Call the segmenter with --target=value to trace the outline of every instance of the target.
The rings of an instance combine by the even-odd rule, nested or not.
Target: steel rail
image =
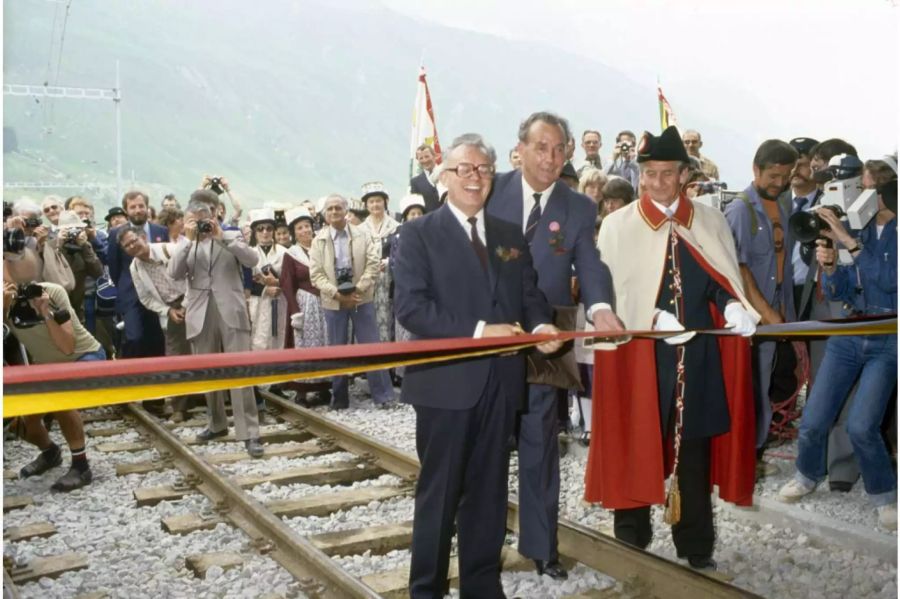
[[[732,585],[677,563],[633,547],[614,538],[561,517],[558,524],[558,540],[560,553],[616,579],[644,596],[676,599],[721,598],[761,599],[759,595]],[[282,417],[296,425],[306,425],[307,430],[334,443],[352,453],[369,457],[370,461],[384,469],[409,481],[416,478],[420,466],[416,456],[399,450],[369,436],[350,429],[340,423],[265,391],[266,404],[279,408]],[[518,533],[518,504],[511,500],[508,505],[507,528]]]
[[[171,456],[174,464],[185,476],[185,482],[209,498],[220,515],[245,532],[252,540],[252,544],[261,554],[270,556],[292,574],[300,583],[303,591],[308,597],[344,599],[348,598],[375,599],[379,597],[372,589],[339,567],[335,562],[233,482],[222,475],[171,432],[135,404],[127,404],[123,409],[143,428],[151,434],[152,442],[163,455]]]

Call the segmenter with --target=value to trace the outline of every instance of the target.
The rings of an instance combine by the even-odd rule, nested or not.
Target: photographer
[[[224,193],[229,199],[233,210],[233,214],[229,222],[230,227],[237,227],[242,213],[242,208],[240,203],[233,193],[227,179],[223,177],[217,176],[205,175],[201,183],[201,189],[205,189],[210,190],[220,197]],[[226,207],[220,198],[218,202],[219,211],[216,215],[220,222],[225,222]]]
[[[72,211],[63,211],[58,218],[58,235],[55,241],[58,249],[65,258],[71,268],[74,278],[75,286],[69,293],[70,302],[80,323],[85,323],[85,300],[87,279],[92,283],[103,274],[103,266],[90,243],[85,230],[85,223]]]
[[[829,431],[838,416],[850,390],[858,377],[859,383],[847,420],[847,430],[859,464],[867,494],[877,510],[879,524],[894,531],[897,526],[896,474],[880,432],[880,426],[889,400],[896,386],[897,358],[897,335],[871,336],[834,336],[828,340],[823,362],[804,409],[798,439],[797,474],[779,492],[783,501],[795,501],[812,492],[826,476],[826,447]],[[837,265],[837,250],[820,241],[816,250],[816,259],[823,274],[823,287],[829,298],[842,301],[857,314],[889,314],[897,311],[897,237],[896,214],[897,184],[895,180],[878,187],[878,212],[860,233],[858,240],[849,234],[840,221],[830,210],[820,209],[817,214],[831,227],[822,233],[847,248],[854,261],[849,265]]]
[[[32,363],[43,364],[81,361],[104,360],[106,356],[100,345],[72,315],[72,311],[66,291],[61,286],[51,283],[33,283],[39,274],[40,266],[38,255],[28,247],[18,252],[6,252],[4,256],[4,292],[3,299],[4,321],[29,353]],[[68,472],[56,481],[51,488],[56,491],[71,491],[92,482],[92,474],[85,454],[85,438],[81,418],[77,410],[67,410],[54,413],[71,452],[72,464]],[[40,474],[61,464],[62,460],[60,448],[52,442],[42,420],[42,414],[24,416],[25,440],[37,446],[42,451],[39,456],[19,471],[22,478]]]
[[[212,190],[197,190],[192,194],[184,222],[184,235],[176,244],[167,268],[168,276],[177,281],[188,279],[184,300],[186,335],[194,354],[251,351],[250,329],[251,325],[244,294],[241,267],[253,268],[259,260],[258,254],[245,243],[239,231],[224,231],[210,208],[218,203],[218,198]],[[261,457],[264,451],[259,439],[259,425],[257,408],[252,390],[248,388],[234,388],[229,391],[234,415],[235,437],[243,442],[251,458]],[[206,393],[208,418],[207,429],[197,435],[198,441],[205,442],[227,435],[228,427],[225,405],[226,391]]]
[[[43,249],[43,245],[49,234],[49,228],[43,225],[40,206],[30,200],[24,198],[15,202],[12,207],[12,213],[10,217],[6,219],[6,229],[19,228],[24,232],[27,246],[39,252]]]
[[[623,178],[629,182],[636,191],[639,188],[640,176],[640,171],[635,159],[637,155],[636,144],[636,138],[633,132],[627,130],[623,130],[617,135],[611,162],[606,166],[605,173],[608,175],[615,175]]]
[[[66,210],[72,211],[81,219],[84,224],[84,231],[96,254],[101,263],[106,264],[106,256],[108,241],[108,237],[107,232],[96,228],[93,205],[87,200],[79,196],[72,196],[66,200]]]
[[[348,200],[334,193],[326,198],[323,211],[328,225],[317,234],[310,249],[310,277],[313,285],[320,290],[322,305],[325,311],[327,337],[329,345],[343,345],[349,343],[349,325],[352,320],[354,337],[358,343],[374,343],[379,341],[375,310],[373,303],[375,285],[380,273],[382,251],[380,243],[370,236],[365,228],[351,225],[347,222]],[[367,376],[374,403],[380,407],[386,407],[393,398],[393,391],[387,371],[368,371]],[[333,377],[332,409],[347,409],[349,405],[348,382],[346,376]]]

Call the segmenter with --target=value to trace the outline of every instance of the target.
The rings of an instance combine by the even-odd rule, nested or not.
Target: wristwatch
[[[850,254],[854,254],[862,250],[864,246],[862,242],[858,241],[857,242],[854,248],[848,248],[848,250]]]

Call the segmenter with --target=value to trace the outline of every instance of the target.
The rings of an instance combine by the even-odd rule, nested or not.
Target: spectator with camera
[[[34,250],[22,247],[18,252],[4,252],[4,295],[3,299],[4,321],[28,353],[33,364],[44,364],[83,361],[104,360],[106,356],[100,345],[74,316],[66,290],[55,283],[35,282],[40,276],[40,258]],[[51,490],[67,492],[91,483],[92,475],[86,456],[83,424],[77,410],[65,410],[53,413],[69,446],[72,462],[70,469],[52,485]],[[23,416],[25,440],[37,446],[41,451],[37,458],[20,470],[21,478],[39,475],[63,463],[61,450],[50,438],[42,420],[43,414]]]
[[[245,299],[241,267],[253,268],[259,260],[258,254],[245,243],[240,231],[224,231],[211,207],[218,204],[219,198],[210,188],[193,192],[186,212],[183,238],[177,242],[167,268],[168,275],[177,281],[187,280],[187,288],[184,299],[186,334],[193,354],[251,351],[251,324]],[[262,457],[264,450],[259,438],[259,424],[257,408],[252,388],[230,389],[236,439],[243,441],[249,455],[255,458]],[[225,408],[226,391],[206,393],[208,418],[207,428],[196,436],[199,441],[207,442],[228,434],[228,423]]]
[[[229,227],[234,228],[238,226],[242,212],[242,207],[240,202],[233,192],[229,183],[225,177],[218,176],[205,175],[201,183],[201,189],[211,190],[216,196],[218,208],[215,214],[220,223],[225,223],[226,211],[226,206],[221,200],[220,196],[224,194],[228,197],[233,210],[233,214],[231,218],[227,223]]]
[[[362,185],[362,200],[368,212],[368,217],[364,220],[362,227],[380,248],[381,261],[374,291],[374,303],[379,339],[383,342],[389,342],[393,340],[394,309],[393,311],[391,272],[388,266],[390,258],[390,238],[398,228],[399,224],[388,212],[389,196],[381,182],[372,182]]]
[[[382,253],[381,244],[369,235],[365,228],[351,225],[347,222],[348,201],[336,193],[325,198],[324,211],[327,225],[314,238],[310,251],[310,279],[319,292],[325,313],[328,342],[331,346],[349,344],[349,324],[353,323],[353,335],[358,343],[374,343],[379,341],[373,297],[381,266]],[[373,400],[378,407],[387,407],[394,397],[390,379],[386,371],[374,371],[366,373]],[[332,410],[349,408],[348,380],[346,376],[333,377],[332,390]]]
[[[95,280],[103,274],[103,266],[87,236],[85,222],[74,212],[67,210],[60,213],[57,219],[58,235],[56,239],[57,248],[65,258],[71,269],[74,279],[74,288],[69,291],[70,303],[78,320],[83,324],[85,323],[85,303],[86,289],[88,285],[93,286]]]
[[[634,133],[628,130],[622,130],[616,137],[616,142],[611,161],[606,167],[605,172],[608,176],[615,175],[624,178],[631,184],[633,189],[637,190],[639,188],[640,176],[640,170],[635,160],[637,153],[635,145],[636,139]]]
[[[81,219],[84,224],[84,231],[96,254],[101,263],[106,264],[106,259],[108,240],[108,236],[107,232],[97,228],[94,216],[94,208],[92,203],[86,199],[80,196],[72,196],[66,200],[66,210],[72,211]]]
[[[829,338],[819,375],[811,389],[801,420],[796,463],[797,473],[780,491],[781,500],[793,502],[811,493],[826,476],[826,444],[829,433],[855,381],[859,378],[858,388],[848,415],[846,427],[859,464],[867,494],[876,508],[879,524],[894,531],[897,526],[896,474],[879,429],[888,403],[896,387],[897,357],[897,335],[836,336]],[[897,183],[895,179],[878,187],[878,212],[860,233],[858,239],[852,236],[832,211],[820,208],[817,213],[828,225],[829,229],[821,231],[827,238],[847,248],[853,260],[850,265],[838,265],[837,250],[821,240],[817,242],[816,259],[823,275],[823,287],[829,298],[842,301],[856,314],[889,314],[897,311],[897,234],[896,217]]]
[[[50,231],[48,227],[44,226],[41,216],[42,211],[40,206],[25,197],[13,203],[11,215],[6,220],[6,230],[17,229],[21,230],[27,246],[39,252],[43,249],[43,245],[48,237]]]
[[[284,247],[274,242],[274,229],[276,222],[273,210],[269,208],[249,210],[251,233],[249,245],[257,254],[258,260],[252,270],[252,284],[250,288],[250,296],[247,301],[251,324],[251,350],[279,349],[283,347],[286,327],[287,311],[287,303],[279,284],[283,261],[287,251]]]

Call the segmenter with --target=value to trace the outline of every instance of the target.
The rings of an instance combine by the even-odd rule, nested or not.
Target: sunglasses
[[[259,226],[255,228],[255,231],[259,233],[260,232],[272,232],[274,231],[274,227],[266,225],[267,226]]]

